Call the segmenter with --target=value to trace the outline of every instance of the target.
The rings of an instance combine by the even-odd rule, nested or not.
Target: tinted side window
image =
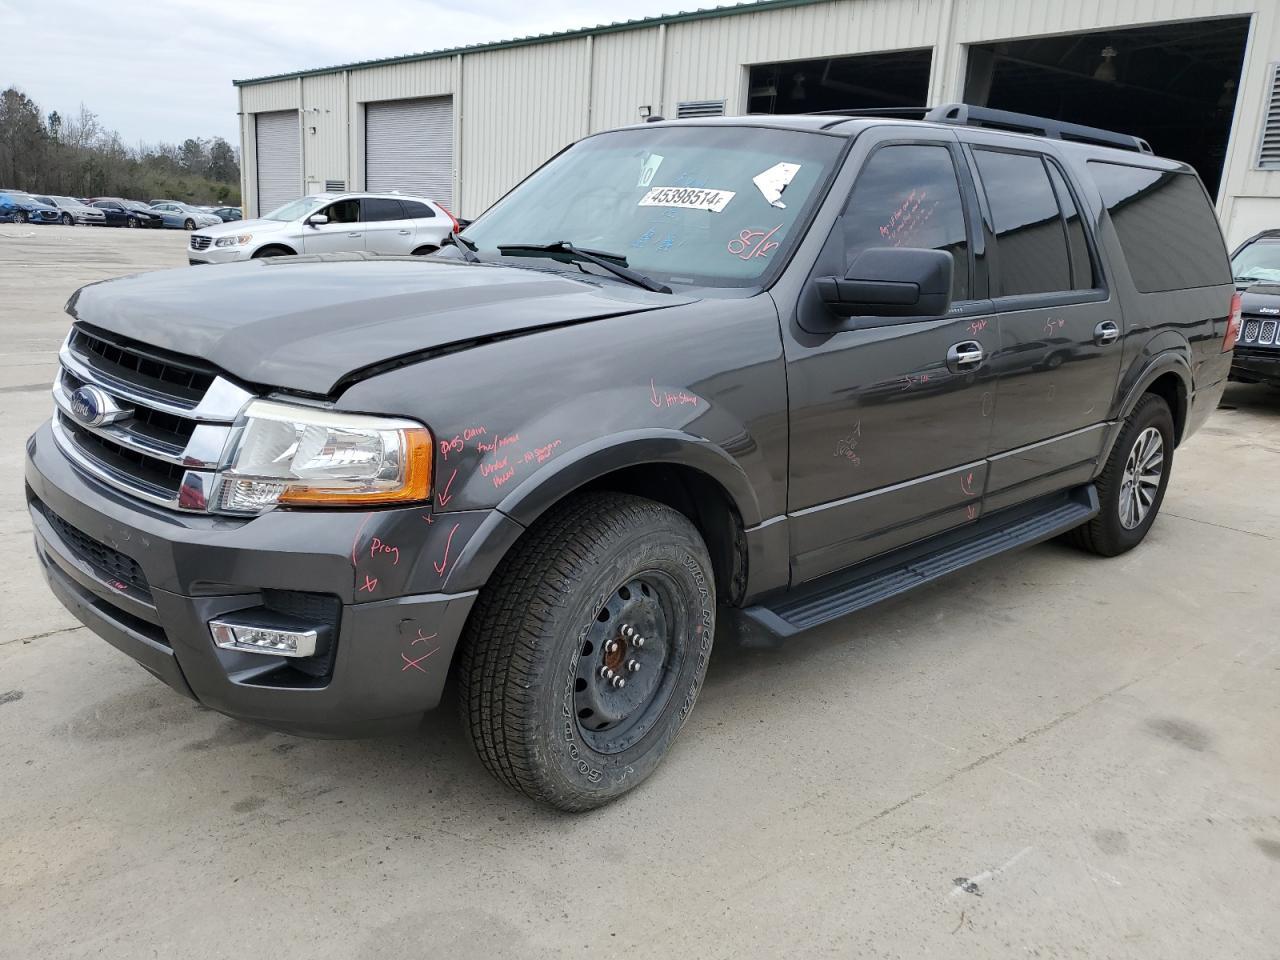
[[[1145,293],[1231,283],[1231,273],[1216,217],[1202,186],[1194,174],[1154,170],[1100,161],[1087,163],[1109,211],[1136,288]]]
[[[1054,162],[1048,162],[1047,166],[1066,225],[1071,264],[1073,289],[1091,289],[1100,285],[1092,260],[1081,216],[1062,173]]]
[[[365,198],[361,200],[362,212],[362,221],[388,221],[405,219],[405,215],[402,209],[401,201],[395,199],[381,198]]]
[[[434,211],[427,205],[418,201],[408,200],[402,200],[401,203],[405,211],[405,216],[410,219],[420,219],[433,218],[435,215]]]
[[[901,144],[884,146],[871,155],[857,178],[844,218],[847,265],[864,249],[881,246],[917,247],[950,251],[955,261],[952,290],[954,301],[969,299],[969,249],[962,201],[952,155],[945,146],[918,144]]]
[[[978,149],[974,154],[993,218],[997,244],[999,279],[997,295],[1005,296],[1057,292],[1072,289],[1070,261],[1061,214],[1043,161],[1039,156],[1007,153]]]

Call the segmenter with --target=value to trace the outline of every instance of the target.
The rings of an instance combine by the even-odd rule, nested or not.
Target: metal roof
[[[233,81],[234,86],[246,86],[288,79],[335,73],[348,70],[444,58],[453,56],[536,44],[580,37],[612,33],[668,24],[711,19],[719,17],[809,5],[827,0],[753,0],[755,1],[718,6],[567,30],[500,41],[474,44],[385,58],[380,58]]]

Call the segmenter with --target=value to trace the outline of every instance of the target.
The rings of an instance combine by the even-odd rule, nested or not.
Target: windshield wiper
[[[504,256],[533,256],[548,254],[593,264],[624,280],[653,292],[668,294],[673,293],[670,287],[628,267],[625,256],[601,251],[595,251],[579,248],[567,241],[558,241],[550,244],[512,244],[498,245],[497,250]]]
[[[451,232],[441,241],[442,245],[448,244],[455,245],[460,251],[465,261],[471,263],[476,263],[481,262],[480,258],[476,255],[477,247],[475,243],[455,232]]]

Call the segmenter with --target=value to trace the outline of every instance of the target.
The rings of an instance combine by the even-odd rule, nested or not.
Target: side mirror
[[[312,214],[305,220],[306,224],[314,227],[328,223],[329,219],[327,215],[323,214]]]
[[[816,280],[819,293],[829,310],[838,317],[866,316],[897,317],[944,316],[950,308],[954,260],[948,251],[916,248],[877,247],[864,250],[856,258],[844,278],[824,277]]]

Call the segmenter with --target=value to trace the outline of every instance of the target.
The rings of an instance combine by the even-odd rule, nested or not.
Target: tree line
[[[0,188],[18,189],[33,193],[84,197],[115,196],[148,201],[157,197],[201,204],[236,205],[240,204],[240,172],[238,152],[222,137],[187,139],[180,144],[140,144],[135,147],[126,146],[116,131],[109,129],[82,104],[77,115],[65,118],[54,110],[46,116],[32,99],[13,86],[0,93]]]

